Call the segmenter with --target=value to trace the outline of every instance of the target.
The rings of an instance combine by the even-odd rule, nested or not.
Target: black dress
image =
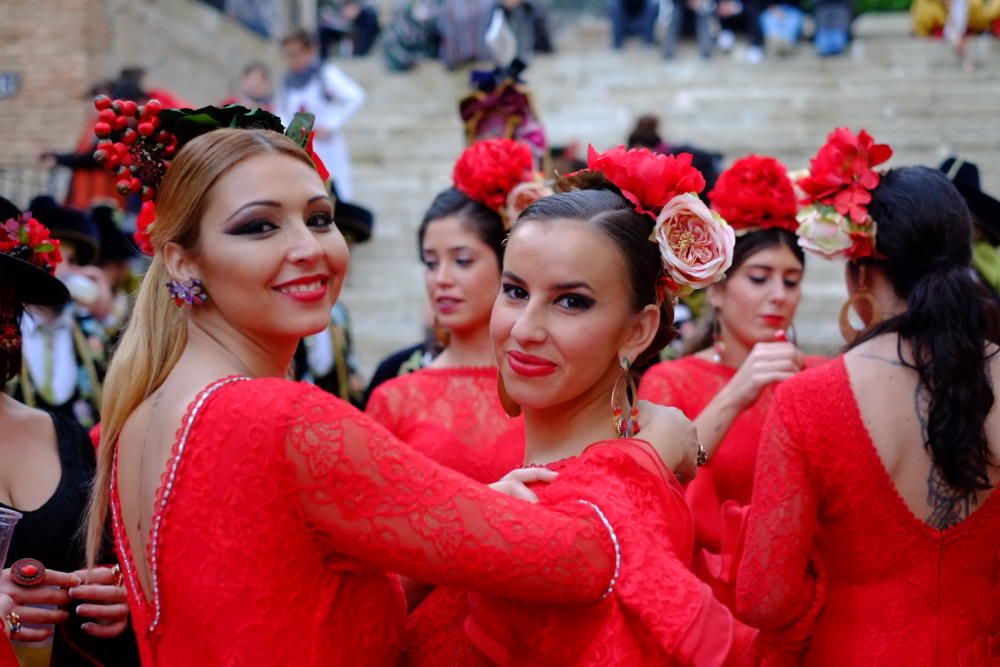
[[[51,569],[67,572],[78,570],[85,565],[84,542],[79,530],[85,519],[90,487],[96,471],[95,451],[87,432],[74,420],[60,413],[50,413],[55,426],[61,467],[61,479],[54,494],[39,509],[28,512],[11,507],[24,515],[15,528],[5,567],[21,558],[35,558]],[[92,667],[97,664],[113,667],[138,667],[140,663],[134,639],[130,630],[111,640],[92,637],[81,630],[80,625],[87,621],[71,613],[70,618],[58,627],[53,642],[51,667]],[[109,542],[100,563],[114,563],[115,559]]]

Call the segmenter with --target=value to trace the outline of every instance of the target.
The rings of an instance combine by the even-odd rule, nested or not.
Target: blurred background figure
[[[279,114],[287,124],[296,112],[307,112],[315,115],[314,133],[315,132],[314,148],[328,169],[342,199],[353,202],[353,180],[347,142],[342,128],[365,103],[365,94],[361,87],[334,64],[320,62],[315,36],[308,31],[298,30],[285,37],[281,42],[288,69],[275,104]]]
[[[234,104],[239,104],[251,109],[260,108],[267,110],[272,110],[274,101],[274,94],[272,78],[270,68],[262,62],[256,61],[249,63],[244,67],[236,94],[223,101],[223,105]]]
[[[1000,201],[982,190],[979,169],[977,164],[952,156],[942,162],[939,168],[948,178],[964,198],[972,216],[973,230],[972,265],[982,280],[995,295],[1000,295],[1000,254],[997,247],[1000,242]]]
[[[377,11],[370,3],[353,0],[322,0],[318,6],[318,26],[320,54],[324,60],[335,55],[361,57],[368,55],[373,47],[380,32],[380,26]]]
[[[655,45],[655,39],[654,34],[659,7],[657,0],[609,0],[608,9],[611,22],[613,48],[617,50],[623,47],[626,39],[631,36],[639,37],[648,45]]]

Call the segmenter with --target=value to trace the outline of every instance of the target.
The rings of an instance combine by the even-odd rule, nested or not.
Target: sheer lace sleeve
[[[454,585],[498,596],[546,601],[573,602],[596,601],[605,593],[615,569],[615,549],[607,528],[591,506],[573,500],[547,509],[510,498],[436,464],[400,442],[366,416],[321,391],[305,388],[296,399],[284,430],[284,450],[296,501],[310,527],[331,542],[331,549],[369,565],[437,584]]]
[[[640,399],[649,401],[659,404],[672,406],[677,404],[677,395],[672,376],[664,362],[651,367],[642,377],[639,388],[638,395]]]
[[[379,386],[373,391],[365,408],[365,413],[375,421],[383,426],[393,434],[398,433],[395,423],[396,419],[396,413],[384,386]]]
[[[793,424],[788,404],[780,390],[765,424],[756,469],[752,501],[744,549],[740,564],[737,585],[737,611],[741,618],[753,626],[773,630],[793,625],[808,612],[817,595],[816,567],[811,564],[817,520],[817,494],[802,448],[802,438]]]

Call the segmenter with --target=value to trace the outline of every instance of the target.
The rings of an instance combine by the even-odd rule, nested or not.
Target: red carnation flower
[[[872,168],[883,163],[893,155],[889,145],[875,144],[874,139],[863,129],[855,137],[848,128],[838,128],[829,135],[827,141],[811,161],[809,174],[797,183],[805,194],[804,204],[819,203],[834,206],[839,213],[848,217],[856,223],[863,223],[868,217],[867,204],[871,201],[870,191],[879,185],[880,177]]]
[[[693,155],[686,153],[675,156],[655,153],[645,148],[627,149],[622,145],[601,154],[589,145],[588,152],[588,169],[602,173],[635,207],[637,211],[656,218],[662,208],[676,196],[687,193],[700,193],[705,187],[704,176],[692,165]]]
[[[505,207],[508,195],[520,183],[531,180],[534,169],[534,162],[531,152],[526,146],[509,139],[491,139],[476,143],[465,149],[455,165],[453,172],[453,180],[455,187],[468,197],[485,205],[492,210],[499,212]]]
[[[722,173],[708,196],[713,209],[721,215],[736,230],[759,228],[780,228],[795,232],[799,226],[796,220],[797,204],[793,185],[787,174],[787,167],[774,158],[751,155],[736,161],[729,169]]]

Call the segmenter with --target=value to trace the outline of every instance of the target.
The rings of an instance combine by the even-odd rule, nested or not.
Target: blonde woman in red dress
[[[734,553],[744,506],[750,502],[758,444],[776,384],[823,360],[804,356],[784,334],[792,327],[801,297],[801,283],[806,263],[795,234],[797,201],[786,167],[775,158],[752,156],[739,159],[721,175],[708,197],[712,205],[736,230],[735,258],[725,280],[706,289],[713,312],[713,338],[701,350],[680,359],[658,363],[644,374],[639,389],[639,398],[681,409],[695,423],[708,455],[708,463],[686,492],[695,517],[698,550],[694,569],[715,587],[717,595],[731,605],[735,580]]]
[[[454,186],[438,194],[425,215],[418,236],[428,298],[435,314],[435,326],[446,342],[445,350],[426,368],[395,378],[375,388],[365,411],[396,436],[425,455],[484,484],[494,482],[524,462],[523,420],[507,417],[497,395],[497,366],[489,335],[490,314],[500,287],[500,268],[509,219],[508,197],[531,188],[537,191],[531,152],[526,146],[507,139],[481,141],[465,150],[454,167]]]
[[[787,649],[765,663],[847,667],[994,666],[1000,659],[1000,501],[995,491],[1000,475],[1000,412],[995,401],[1000,316],[995,300],[979,286],[970,266],[971,217],[962,197],[941,173],[924,167],[899,168],[882,175],[872,169],[892,155],[888,146],[875,144],[868,133],[837,129],[813,160],[810,176],[800,182],[811,204],[800,213],[802,246],[824,257],[847,260],[845,277],[850,298],[840,320],[849,351],[827,364],[789,379],[778,388],[760,448],[744,554],[740,563],[736,607],[744,619],[762,629],[761,637]],[[855,331],[846,315],[852,306],[864,322],[864,331]]]
[[[88,559],[93,563],[109,508],[143,665],[394,665],[399,653],[405,605],[396,571],[437,584],[457,584],[495,594],[541,601],[598,602],[614,580],[619,554],[613,523],[596,502],[580,498],[543,508],[500,494],[426,459],[344,402],[312,386],[284,380],[299,339],[325,327],[348,266],[347,246],[333,223],[333,206],[321,166],[296,142],[271,129],[220,129],[198,134],[206,119],[225,126],[281,127],[275,117],[230,109],[161,114],[163,136],[148,132],[155,109],[110,108],[138,116],[141,135],[123,150],[109,145],[105,157],[124,155],[139,163],[144,179],[165,166],[148,158],[188,138],[155,188],[155,210],[145,207],[138,240],[154,254],[130,321],[111,364],[88,533]],[[690,450],[674,438],[661,437],[667,458]],[[609,449],[631,452],[614,442],[595,451],[594,465],[601,467]],[[637,484],[646,484],[653,474],[633,468]]]
[[[589,450],[616,437],[628,437],[636,427],[627,399],[635,366],[649,362],[672,337],[674,290],[685,285],[705,286],[722,277],[732,252],[733,232],[693,194],[705,186],[701,175],[690,166],[690,155],[667,156],[618,148],[600,156],[591,149],[589,169],[569,177],[562,192],[529,205],[513,227],[504,257],[503,286],[493,311],[491,332],[500,367],[501,392],[508,410],[524,413],[526,432],[526,463],[560,473],[553,482],[533,488],[544,506],[571,497],[600,498],[618,520],[622,556],[620,574],[610,595],[600,605],[534,605],[450,588],[447,595],[429,598],[421,605],[420,622],[412,629],[407,666],[453,665],[736,665],[748,637],[739,633],[728,610],[687,567],[692,554],[693,524],[677,480],[638,442],[635,453],[662,473],[657,481],[637,486],[613,471],[596,471],[586,459]],[[691,423],[678,414],[676,429],[696,439]],[[621,456],[624,471],[638,460]]]

